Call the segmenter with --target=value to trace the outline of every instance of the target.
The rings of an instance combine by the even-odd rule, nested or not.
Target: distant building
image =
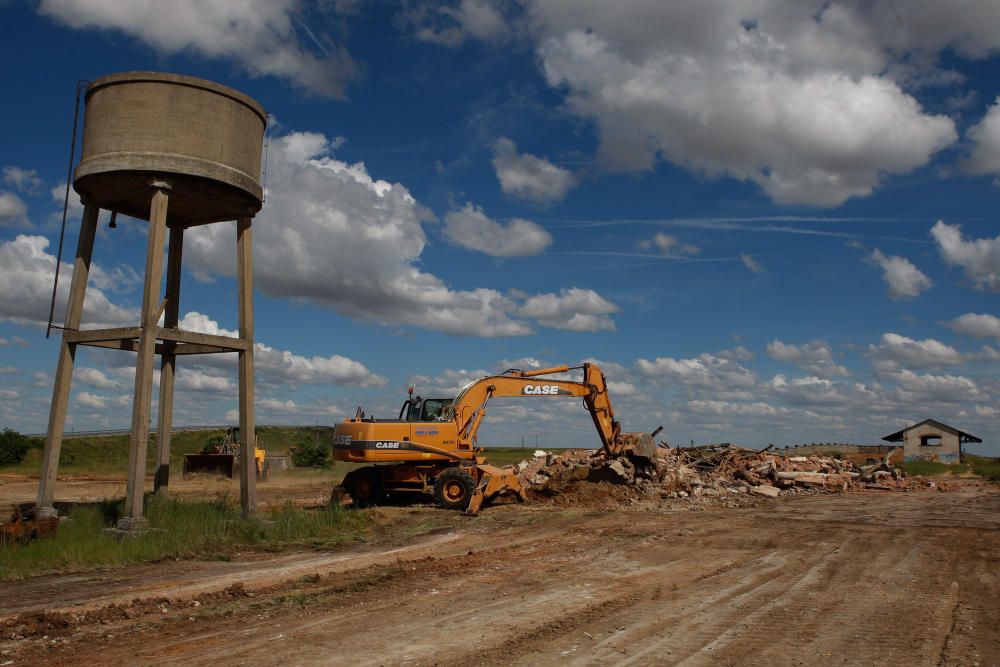
[[[887,442],[903,442],[904,461],[934,461],[951,464],[961,463],[962,458],[962,443],[981,443],[982,439],[934,420],[928,419],[882,438]]]

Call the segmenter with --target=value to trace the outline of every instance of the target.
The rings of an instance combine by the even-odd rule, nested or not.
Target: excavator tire
[[[369,507],[382,504],[386,496],[381,475],[375,467],[366,467],[352,471],[346,475],[342,484],[350,495],[357,507]]]
[[[468,506],[476,486],[473,477],[467,472],[458,467],[447,469],[437,476],[434,487],[434,496],[437,503],[443,508],[464,511]]]

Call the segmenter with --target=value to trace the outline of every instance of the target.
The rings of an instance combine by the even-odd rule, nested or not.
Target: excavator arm
[[[523,397],[527,398],[576,396],[581,398],[593,421],[606,455],[610,457],[620,456],[626,453],[647,458],[655,457],[655,445],[650,434],[640,433],[622,433],[620,424],[615,418],[604,374],[596,364],[585,363],[577,366],[564,365],[528,371],[511,369],[500,375],[484,377],[465,386],[449,408],[449,416],[455,420],[460,443],[473,443],[490,399],[496,397]],[[579,369],[583,369],[583,380],[579,381],[548,377]]]

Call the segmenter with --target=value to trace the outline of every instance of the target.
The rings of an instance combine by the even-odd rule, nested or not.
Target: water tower
[[[192,77],[156,72],[130,72],[108,75],[90,83],[86,90],[82,157],[74,172],[73,186],[85,203],[54,384],[37,504],[40,515],[54,515],[53,500],[76,348],[81,345],[137,352],[125,513],[117,527],[124,530],[144,529],[143,497],[155,354],[161,357],[157,460],[154,485],[164,494],[168,480],[175,366],[179,356],[231,352],[239,355],[239,416],[241,439],[241,501],[244,515],[255,510],[252,264],[252,217],[262,208],[261,162],[266,113],[255,100],[226,86]],[[100,209],[148,221],[148,238],[140,322],[130,328],[81,329],[82,312]],[[179,330],[179,298],[184,231],[192,226],[236,220],[239,338]],[[164,240],[169,236],[165,293],[161,295]]]

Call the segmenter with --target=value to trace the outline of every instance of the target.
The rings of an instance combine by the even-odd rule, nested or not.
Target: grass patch
[[[486,447],[483,452],[490,464],[501,466],[515,464],[525,460],[532,460],[535,447],[523,448],[496,448]],[[559,453],[564,450],[556,449],[545,449],[544,451],[551,453]]]
[[[952,465],[939,462],[925,461],[910,461],[895,464],[909,475],[916,476],[935,476],[949,474],[959,474],[967,471],[967,466],[963,464],[958,464]]]
[[[965,458],[974,473],[978,474],[991,481],[1000,481],[1000,459],[970,455],[966,454]]]
[[[243,519],[237,506],[222,500],[207,502],[152,499],[148,501],[146,515],[151,527],[163,529],[132,538],[120,539],[105,533],[104,528],[113,526],[122,509],[122,501],[75,506],[69,513],[71,521],[62,525],[56,537],[0,550],[0,580],[16,579],[48,572],[76,571],[174,559],[205,558],[226,559],[238,549],[276,550],[294,545],[327,546],[362,540],[386,526],[384,518],[372,511],[352,511],[336,507],[308,510],[288,505],[261,516],[273,524]]]
[[[125,474],[127,470],[129,443],[129,435],[87,436],[76,437],[68,433],[61,446],[59,468],[60,474]],[[334,427],[265,427],[257,428],[258,447],[281,454],[302,442],[317,443],[330,445]],[[225,429],[174,432],[171,439],[171,464],[174,470],[181,470],[184,454],[200,453],[210,441],[225,436]],[[38,439],[36,446],[28,450],[23,461],[19,464],[0,467],[2,471],[37,475],[41,467],[43,439]],[[153,474],[157,439],[155,434],[151,434],[147,448],[147,474]]]

